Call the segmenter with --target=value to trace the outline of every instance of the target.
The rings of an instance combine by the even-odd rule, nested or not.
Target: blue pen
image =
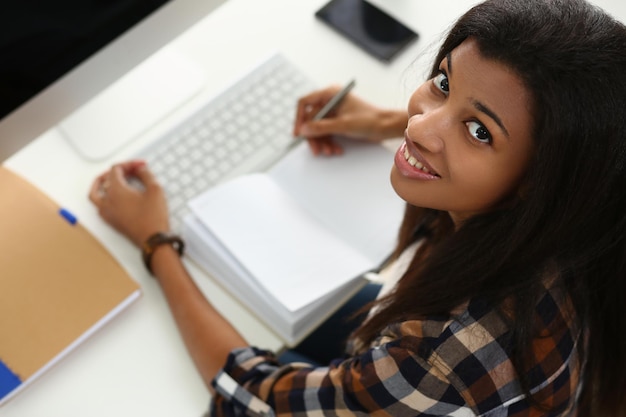
[[[64,208],[59,209],[59,213],[67,222],[74,226],[77,222],[77,217],[70,212],[70,211]]]

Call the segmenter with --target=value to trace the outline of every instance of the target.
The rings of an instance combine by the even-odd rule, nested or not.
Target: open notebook
[[[4,167],[0,166],[0,228],[2,235],[0,242],[0,375],[0,405],[22,390],[140,296],[140,288],[97,240],[67,211],[61,208],[33,185]]]
[[[394,193],[389,181],[389,174],[393,161],[393,153],[383,146],[345,142],[345,155],[338,157],[314,157],[304,142],[294,149],[267,172],[244,175],[212,188],[189,202],[192,213],[185,220],[184,234],[188,244],[188,254],[284,340],[287,345],[295,345],[366,282],[362,274],[380,265],[393,251],[405,203]]]

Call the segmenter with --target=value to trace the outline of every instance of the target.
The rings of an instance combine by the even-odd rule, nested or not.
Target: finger
[[[95,204],[99,204],[106,193],[106,189],[108,188],[110,171],[106,171],[98,176],[92,183],[89,192],[89,198],[91,202]]]
[[[318,139],[307,139],[306,140],[313,155],[318,156],[321,152],[321,145]]]
[[[344,152],[344,148],[339,144],[335,141],[334,140],[332,144],[331,155],[335,155],[338,156],[343,154]]]
[[[329,139],[331,140],[323,141],[322,144],[323,154],[327,156],[341,155],[343,153],[343,149],[335,140]]]
[[[307,100],[309,98],[304,98],[299,101],[296,112],[296,115],[293,132],[293,135],[296,136],[300,135],[301,126],[305,123],[312,118],[316,111],[321,108],[320,104],[316,105]]]
[[[324,137],[315,137],[306,139],[313,154],[313,155],[328,154],[328,150],[333,140],[330,136],[326,136]]]
[[[112,167],[110,172],[109,177],[103,184],[103,186],[109,181],[113,186],[117,187],[118,186],[125,187],[129,186],[126,177],[126,165],[122,164],[117,164]]]
[[[315,121],[311,121],[303,125],[302,129],[306,137],[317,137],[333,135],[344,135],[349,136],[353,131],[353,127],[348,123],[348,119],[344,117],[328,117]]]
[[[151,188],[159,184],[156,178],[148,166],[144,163],[136,168],[134,174],[137,179],[147,188]]]
[[[131,176],[135,175],[135,172],[141,167],[146,165],[146,162],[143,160],[131,160],[120,163],[115,165],[120,167],[124,173],[125,176]]]
[[[100,203],[104,195],[103,196],[102,185],[102,180],[99,176],[96,180],[94,180],[90,188],[88,196],[89,196],[89,200],[95,205],[98,206]]]
[[[311,150],[314,155],[327,155],[325,156],[339,155],[343,154],[343,147],[339,144],[331,137],[325,137],[323,138],[315,138],[307,139],[307,141]]]
[[[114,165],[111,170],[110,175],[110,182],[115,185],[116,189],[122,189],[134,191],[137,191],[145,189],[147,179],[140,177],[143,169],[146,165],[144,161],[132,161]]]
[[[336,85],[325,89],[316,91],[300,98],[297,104],[297,108],[293,134],[296,136],[300,135],[300,128],[303,124],[312,119],[317,112],[322,108],[324,104],[330,100],[337,90]]]

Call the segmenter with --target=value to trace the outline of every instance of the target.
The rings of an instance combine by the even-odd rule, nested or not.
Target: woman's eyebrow
[[[504,133],[507,138],[511,137],[510,136],[508,131],[504,125],[500,117],[492,110],[481,102],[477,100],[472,100],[472,103],[475,108],[489,117],[499,126]],[[447,67],[449,76],[453,75],[452,74],[452,63],[451,53],[446,54]]]
[[[479,101],[473,99],[472,101],[473,106],[479,111],[485,114],[493,120],[501,129],[504,133],[507,138],[511,137],[510,136],[508,131],[504,125],[501,119],[495,112]]]

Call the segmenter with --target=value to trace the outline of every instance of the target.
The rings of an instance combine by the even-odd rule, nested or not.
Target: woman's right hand
[[[169,216],[164,191],[151,172],[143,161],[129,161],[115,165],[100,175],[93,181],[89,195],[91,202],[96,206],[101,217],[111,226],[126,237],[137,246],[141,247],[148,237],[157,232],[169,232]],[[139,182],[141,187],[132,183]]]
[[[299,99],[297,106],[297,111],[293,133],[297,136],[306,138],[314,154],[334,155],[341,154],[343,150],[338,142],[334,140],[333,136],[338,135],[358,140],[370,142],[379,142],[386,139],[402,136],[408,121],[407,111],[382,109],[363,100],[352,93],[348,94],[334,110],[326,118],[316,121],[312,120],[316,113],[340,90],[340,86],[332,86],[311,93]]]

